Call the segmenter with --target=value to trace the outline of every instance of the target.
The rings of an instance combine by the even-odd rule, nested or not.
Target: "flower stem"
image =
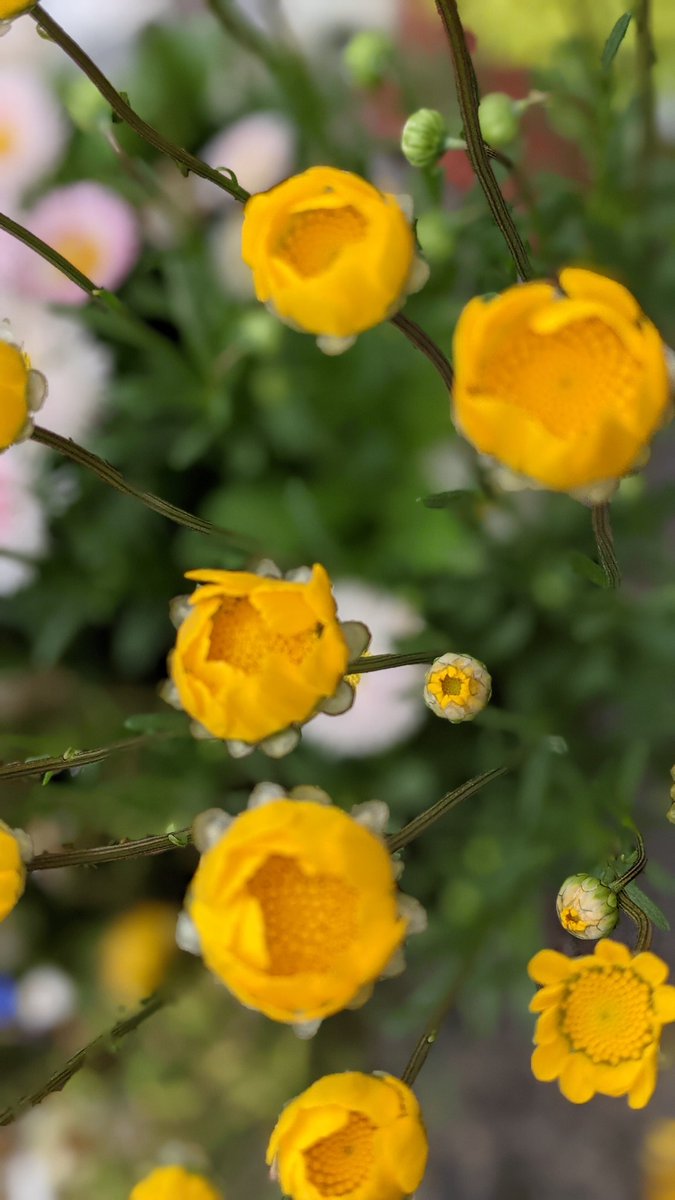
[[[443,1001],[430,1020],[424,1032],[420,1037],[401,1076],[401,1081],[411,1087],[417,1078],[438,1036],[443,1022],[455,1004],[458,994],[470,973],[475,959],[481,946],[480,941],[473,949],[457,973]]]
[[[512,770],[512,765],[505,765],[486,772],[468,781],[456,789],[448,793],[437,802],[412,820],[397,833],[387,837],[387,846],[390,853],[394,853],[410,843],[426,831],[438,820],[463,800],[475,794],[489,783]]]
[[[362,674],[398,667],[420,664],[432,663],[444,651],[420,651],[416,652],[396,654],[367,655],[359,658],[348,664],[345,675]]]
[[[621,573],[615,553],[610,514],[610,504],[606,502],[593,505],[591,511],[593,529],[600,563],[604,571],[608,587],[614,589],[619,588],[621,581]]]
[[[525,245],[518,231],[509,208],[501,192],[490,161],[490,156],[482,137],[478,113],[480,97],[475,73],[467,45],[456,0],[435,0],[437,9],[447,35],[453,62],[457,95],[471,164],[484,193],[495,221],[503,236],[522,280],[532,279],[533,271]]]
[[[97,1062],[115,1050],[118,1042],[137,1029],[147,1020],[169,1003],[169,998],[159,992],[151,997],[134,1013],[118,1022],[107,1032],[99,1036],[76,1053],[37,1090],[0,1112],[0,1127],[12,1124],[22,1115],[40,1104],[48,1095],[61,1091],[77,1072],[87,1065],[95,1066]]]
[[[250,552],[253,548],[249,540],[237,534],[191,514],[151,493],[142,490],[129,483],[116,468],[76,443],[40,426],[35,426],[31,439],[54,450],[96,474],[101,480],[121,493],[139,500],[151,510],[180,525],[202,534],[209,535],[217,534],[227,539],[233,546]]]
[[[250,194],[239,185],[234,172],[229,171],[227,175],[210,167],[202,160],[184,148],[173,143],[141,118],[78,44],[68,34],[40,5],[36,4],[29,12],[40,29],[67,54],[103,96],[120,119],[136,132],[139,136],[154,148],[171,158],[178,166],[210,181],[228,193],[239,202],[244,203]]]
[[[151,742],[181,735],[162,731],[121,740],[104,747],[81,751],[67,751],[63,755],[38,757],[22,762],[11,762],[0,766],[0,782],[45,775],[52,775],[102,761],[115,752],[138,748]]]
[[[451,391],[454,381],[454,373],[451,364],[440,348],[422,328],[409,318],[399,312],[391,319],[391,323],[395,325],[421,353],[425,355],[435,368],[442,379],[447,389]]]
[[[637,929],[637,936],[635,950],[636,954],[649,949],[652,938],[652,923],[642,909],[622,889],[617,895],[619,905],[635,924]]]
[[[149,836],[142,839],[132,840],[101,847],[65,850],[60,852],[46,852],[37,856],[27,863],[28,872],[47,869],[57,869],[74,866],[94,866],[161,854],[176,849],[183,849],[191,843],[191,834],[188,827],[169,834]]]
[[[612,890],[619,893],[633,880],[643,871],[647,863],[647,858],[644,841],[640,833],[636,829],[635,834],[637,857],[635,863],[623,874],[610,884]]]

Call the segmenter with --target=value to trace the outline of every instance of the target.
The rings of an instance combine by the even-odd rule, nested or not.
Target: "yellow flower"
[[[349,339],[390,317],[403,303],[407,293],[422,285],[410,219],[395,196],[382,193],[359,176],[330,167],[313,167],[264,193],[256,194],[246,203],[242,245],[243,260],[252,268],[257,299],[272,306],[277,315],[299,329],[330,339]],[[329,343],[321,347],[332,353],[346,347]]]
[[[29,437],[32,431],[31,414],[40,408],[46,396],[46,381],[40,373],[32,370],[28,357],[24,354],[6,324],[0,324],[0,452],[17,442]]]
[[[675,1200],[675,1119],[661,1119],[648,1130],[642,1147],[643,1190],[640,1194],[644,1200]]]
[[[168,1166],[155,1169],[134,1187],[128,1200],[222,1200],[222,1195],[201,1175],[189,1172],[180,1166]]]
[[[493,300],[474,298],[462,311],[454,337],[455,368],[454,417],[459,431],[480,451],[527,483],[558,491],[568,491],[590,499],[606,499],[619,480],[644,461],[652,437],[670,416],[670,390],[664,345],[655,327],[640,310],[632,295],[622,285],[588,270],[568,268],[560,273],[562,293],[550,282],[535,282],[514,286]]]
[[[608,939],[596,942],[595,954],[573,959],[547,948],[535,955],[528,966],[530,977],[543,986],[530,1003],[531,1011],[541,1014],[537,1022],[532,1067],[536,1079],[547,1082],[558,1078],[561,1093],[573,1103],[585,1103],[597,1093],[614,1097],[627,1094],[630,1108],[642,1108],[649,1102],[655,1088],[661,1026],[675,1020],[675,987],[664,985],[669,972],[665,963],[649,951],[633,956],[624,945]]]
[[[175,905],[159,901],[145,901],[118,915],[106,929],[99,947],[99,970],[102,987],[117,1001],[126,1004],[133,1004],[152,994],[163,983],[176,950],[175,933],[178,911]]]
[[[451,653],[447,653],[436,659],[425,675],[424,697],[425,703],[437,715],[455,723],[473,719],[488,703],[491,695],[491,678],[484,665],[470,656]]]
[[[326,802],[329,798],[315,789],[295,789],[297,799],[275,798],[275,785],[261,784],[258,788],[267,794],[251,798],[255,806],[223,825],[216,825],[216,837],[203,854],[188,893],[186,908],[197,934],[204,961],[241,1002],[275,1020],[300,1026],[315,1022],[346,1007],[384,971],[404,939],[409,921],[400,915],[392,861],[382,840],[356,819]]]
[[[26,861],[30,859],[32,853],[29,839],[23,831],[10,829],[4,822],[0,821],[0,921],[4,920],[14,908],[23,894],[26,880]]]
[[[0,0],[0,22],[7,21],[28,11],[34,4],[36,0]],[[0,29],[0,33],[5,31]]]
[[[273,757],[289,752],[299,741],[299,727],[321,708],[336,715],[351,705],[354,690],[342,680],[349,660],[362,652],[369,640],[369,631],[358,622],[338,622],[329,576],[320,564],[311,569],[301,568],[285,579],[248,572],[207,570],[189,571],[187,577],[203,583],[191,597],[177,601],[179,625],[176,646],[169,659],[170,685],[163,693],[167,701],[185,709],[211,736],[226,740],[233,755],[250,753],[258,742]]]
[[[424,1176],[428,1152],[428,1141],[417,1099],[409,1087],[400,1080],[388,1074],[367,1075],[357,1071],[324,1076],[287,1105],[280,1117],[269,1142],[267,1160],[280,1182],[283,1192],[293,1200],[401,1200],[415,1191]]]

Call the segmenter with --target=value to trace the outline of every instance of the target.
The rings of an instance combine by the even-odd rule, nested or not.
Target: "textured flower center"
[[[244,597],[227,597],[221,603],[212,620],[210,643],[207,657],[208,661],[223,661],[248,674],[258,672],[272,654],[283,655],[296,665],[301,665],[312,649],[323,628],[318,622],[314,628],[289,636],[285,636],[271,630],[255,607]]]
[[[248,882],[248,891],[259,903],[262,911],[270,974],[288,976],[304,972],[322,973],[330,970],[337,956],[345,952],[357,935],[357,896],[354,889],[334,875],[306,874],[294,859],[280,855],[271,855]]]
[[[583,1053],[595,1063],[615,1066],[622,1062],[640,1059],[655,1036],[651,988],[633,970],[620,967],[593,967],[570,981],[562,1008],[561,1030],[567,1037],[573,1050]]]
[[[483,364],[478,390],[525,411],[553,435],[559,437],[582,435],[606,415],[615,414],[619,417],[634,410],[642,373],[640,364],[630,353],[616,332],[597,317],[590,317],[569,324],[551,333],[539,334],[527,329],[517,332],[502,342]]]
[[[562,908],[560,915],[561,922],[566,929],[575,932],[584,932],[588,927],[589,923],[583,919],[579,910],[570,906]]]
[[[16,135],[14,130],[10,124],[0,125],[0,156],[6,156],[12,153],[16,144]]]
[[[308,1180],[321,1195],[327,1197],[337,1197],[348,1196],[363,1184],[372,1171],[374,1160],[374,1135],[377,1127],[363,1114],[351,1111],[346,1126],[313,1144],[310,1148],[304,1151],[306,1173]]]
[[[302,277],[311,278],[327,270],[334,262],[345,247],[360,241],[365,237],[368,224],[362,213],[350,204],[340,208],[319,208],[291,214],[277,242],[276,255],[285,261]]]
[[[447,666],[432,674],[426,686],[443,709],[452,703],[460,706],[464,704],[479,692],[480,688],[476,679],[472,676],[454,666]]]
[[[98,244],[93,238],[87,237],[76,232],[72,232],[60,238],[55,247],[68,261],[84,274],[90,277],[95,277],[100,267],[100,250]]]

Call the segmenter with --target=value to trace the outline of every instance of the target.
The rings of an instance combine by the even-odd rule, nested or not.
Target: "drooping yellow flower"
[[[357,820],[329,804],[304,799],[272,799],[239,815],[203,854],[186,899],[187,911],[197,933],[204,961],[241,1002],[275,1020],[301,1026],[319,1020],[346,1007],[384,971],[405,937],[408,921],[400,915],[392,861],[382,840]]]
[[[267,1159],[285,1194],[295,1200],[399,1200],[414,1193],[424,1175],[428,1153],[428,1142],[418,1101],[409,1087],[400,1080],[388,1074],[368,1075],[357,1071],[324,1076],[287,1105],[280,1117],[269,1142]]]
[[[362,652],[369,640],[369,631],[358,622],[339,623],[329,577],[321,564],[301,569],[285,579],[248,572],[213,570],[188,571],[187,577],[203,583],[180,607],[177,641],[168,663],[172,682],[164,697],[181,707],[212,736],[226,740],[232,754],[245,755],[258,743],[274,757],[290,751],[299,739],[299,727],[321,708],[336,714],[350,706],[354,692],[342,679],[349,660]]]
[[[178,910],[175,905],[159,901],[144,901],[118,915],[106,929],[99,947],[99,963],[101,984],[114,1000],[126,1004],[133,1004],[151,995],[164,981],[172,959],[177,952],[175,933]]]
[[[223,1200],[222,1195],[201,1175],[190,1172],[180,1166],[158,1167],[135,1186],[129,1196],[129,1200]]]
[[[528,484],[600,499],[608,496],[621,478],[643,462],[653,436],[670,416],[670,390],[664,345],[654,325],[644,316],[632,295],[619,283],[588,270],[567,267],[559,276],[563,293],[550,282],[534,282],[512,287],[493,300],[474,298],[462,311],[454,337],[455,370],[454,418],[459,431],[481,452]]]
[[[664,1024],[675,1021],[675,987],[664,984],[669,972],[665,963],[649,951],[632,956],[626,946],[606,938],[596,943],[595,954],[573,959],[547,948],[534,956],[528,967],[531,978],[544,986],[533,998],[529,1009],[540,1014],[536,1027],[532,1069],[536,1079],[547,1082],[558,1078],[561,1093],[573,1103],[585,1103],[597,1093],[609,1096],[627,1095],[630,1108],[643,1108],[652,1096],[656,1083],[660,1033]]]
[[[488,703],[491,695],[491,678],[484,665],[470,656],[449,652],[436,659],[425,675],[424,697],[425,703],[437,715],[455,723],[473,719]]]
[[[29,436],[32,431],[31,414],[40,408],[46,395],[46,381],[40,373],[31,369],[30,361],[13,337],[7,325],[3,323],[0,327],[0,452]]]
[[[311,168],[252,198],[246,203],[242,245],[243,260],[252,268],[257,298],[271,305],[278,316],[302,330],[325,338],[349,339],[388,318],[422,282],[410,220],[394,195],[384,194],[358,175],[324,166]]]
[[[26,861],[30,858],[29,839],[23,832],[10,829],[4,822],[0,821],[0,921],[4,920],[14,908],[23,894],[26,880]]]

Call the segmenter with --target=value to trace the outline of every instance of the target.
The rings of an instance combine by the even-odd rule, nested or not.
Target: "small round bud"
[[[561,887],[556,900],[557,913],[562,926],[568,932],[581,940],[591,940],[605,937],[613,930],[618,920],[618,900],[616,894],[593,876],[580,873],[567,878]]]
[[[365,30],[352,37],[344,48],[342,59],[349,80],[359,87],[371,89],[380,86],[392,66],[393,58],[393,46],[391,40],[385,33],[372,30]]]
[[[484,664],[470,656],[451,652],[437,658],[425,674],[424,701],[435,714],[454,724],[473,719],[488,703],[491,695],[491,678]]]
[[[495,147],[507,146],[514,141],[518,134],[520,123],[520,114],[515,101],[505,93],[495,92],[484,96],[480,103],[478,113],[481,130],[483,137],[488,144]]]
[[[411,165],[418,168],[433,167],[444,152],[448,131],[445,119],[439,111],[423,108],[415,112],[407,120],[402,131],[401,148],[404,156]]]
[[[457,227],[450,214],[436,209],[420,216],[416,225],[416,235],[425,257],[433,264],[442,264],[450,261],[455,252],[457,241]]]

